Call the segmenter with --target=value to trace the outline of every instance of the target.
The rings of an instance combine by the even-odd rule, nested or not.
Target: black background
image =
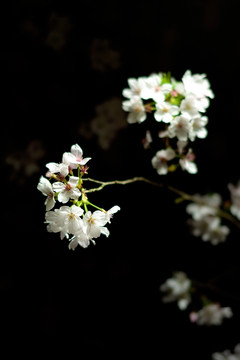
[[[71,145],[77,143],[83,148],[84,156],[92,157],[88,176],[102,180],[124,179],[136,176],[145,176],[154,180],[169,183],[189,193],[220,192],[224,198],[229,198],[227,187],[228,182],[236,183],[239,177],[239,71],[240,49],[238,15],[235,2],[215,0],[205,1],[139,1],[135,4],[120,1],[106,2],[81,2],[80,6],[71,1],[20,1],[9,1],[2,13],[1,75],[2,97],[1,141],[2,175],[2,219],[0,272],[2,345],[7,345],[8,350],[35,357],[48,354],[55,358],[64,353],[70,358],[85,358],[93,356],[136,357],[141,354],[150,359],[171,359],[176,357],[210,359],[213,352],[232,348],[239,342],[239,265],[238,248],[239,234],[234,228],[226,243],[216,247],[190,236],[186,223],[185,204],[174,205],[175,194],[141,183],[109,187],[98,193],[92,194],[91,201],[106,209],[118,204],[122,210],[115,215],[110,227],[110,238],[97,238],[97,245],[85,249],[78,247],[74,253],[67,249],[67,240],[60,241],[58,234],[48,234],[44,222],[44,198],[36,189],[39,177],[46,172],[45,163],[61,161],[62,152],[70,151]],[[143,149],[141,141],[151,123],[129,125],[118,133],[110,148],[105,150],[100,147],[95,136],[88,139],[79,133],[81,123],[88,124],[95,115],[96,106],[114,97],[122,98],[122,89],[126,87],[128,77],[148,76],[151,72],[170,71],[178,81],[188,68],[194,73],[206,73],[215,96],[208,110],[208,137],[195,143],[199,173],[195,175],[178,172],[159,179],[150,163],[152,155]],[[224,289],[224,295],[210,294],[213,300],[218,300],[225,306],[232,306],[235,316],[219,327],[204,328],[190,323],[187,312],[178,311],[176,304],[162,304],[159,287],[176,270],[182,270],[192,277],[204,283],[210,278],[218,277],[218,285]],[[41,141],[45,154],[38,162],[39,170],[28,178],[5,162],[9,155],[24,152],[31,141]],[[109,59],[101,71],[92,65],[90,48],[95,39],[107,40],[111,49],[119,54],[119,65],[115,68]],[[66,36],[61,33],[66,43],[57,47],[46,41],[58,18],[65,18],[71,27]]]

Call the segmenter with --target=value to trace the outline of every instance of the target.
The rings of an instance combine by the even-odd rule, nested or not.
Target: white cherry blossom
[[[203,116],[197,115],[198,116],[194,116],[191,121],[191,127],[189,133],[189,139],[192,141],[194,141],[196,137],[201,138],[201,139],[206,138],[206,137],[208,133],[207,129],[205,127],[208,122],[208,118],[207,116]]]
[[[169,161],[175,158],[176,154],[174,150],[170,148],[166,148],[168,149],[158,151],[154,157],[152,159],[152,165],[156,170],[159,175],[164,175],[168,173],[168,161]]]
[[[199,110],[198,110],[195,96],[191,95],[187,95],[185,99],[182,100],[180,107],[180,109],[183,115],[187,114],[188,115],[191,117],[198,115],[199,115]]]
[[[145,90],[147,77],[141,77],[137,78],[129,78],[128,81],[129,88],[124,89],[122,93],[123,96],[130,99],[135,96],[142,97],[142,92],[144,88]]]
[[[191,94],[195,95],[197,99],[206,98],[204,97],[214,98],[214,94],[212,90],[210,88],[210,84],[207,78],[206,79],[206,74],[196,74],[192,75],[191,71],[187,70],[183,76],[182,79],[186,94]]]
[[[181,165],[182,170],[186,170],[188,172],[192,174],[196,174],[198,171],[198,169],[196,163],[194,162],[195,158],[195,156],[191,148],[187,151],[189,152],[181,159],[179,161],[180,167]]]
[[[156,103],[156,110],[154,114],[154,119],[155,117],[156,121],[161,121],[165,123],[169,123],[172,121],[173,117],[179,114],[179,107],[175,105],[173,105],[168,102],[162,102],[160,103]]]
[[[162,103],[165,99],[165,94],[169,93],[172,89],[172,84],[168,83],[164,84],[161,84],[162,79],[162,75],[160,74],[151,74],[146,80],[146,87],[142,90],[141,97],[146,100],[148,99],[152,99],[157,102]]]
[[[51,174],[59,174],[64,178],[68,175],[69,171],[69,168],[67,164],[63,163],[57,163],[51,162],[45,165],[49,169],[50,175],[49,173],[49,177],[51,177]]]
[[[175,272],[172,278],[167,279],[160,287],[160,291],[164,293],[166,294],[164,295],[162,299],[164,303],[172,302],[176,301],[178,306],[180,310],[185,310],[191,301],[190,291],[191,285],[191,281],[184,272]]]
[[[70,200],[68,199],[73,199],[78,200],[78,199],[81,194],[80,190],[77,187],[79,179],[79,178],[74,176],[70,176],[69,179],[68,183],[58,182],[53,183],[53,190],[57,192],[58,194],[58,201],[63,202],[61,203],[66,203]]]
[[[212,360],[240,360],[240,343],[234,347],[234,350],[232,354],[229,349],[222,351],[224,352],[216,352],[212,354]]]
[[[109,236],[109,230],[104,226],[108,221],[109,223],[109,215],[103,211],[97,210],[92,213],[93,212],[89,211],[84,215],[83,220],[86,235],[90,238],[88,239],[96,238],[100,236],[102,234]]]
[[[145,108],[142,100],[137,96],[133,96],[130,100],[127,100],[122,103],[123,109],[124,110],[128,112],[129,112],[127,119],[128,123],[132,124],[133,123],[140,123],[146,120],[147,116]]]
[[[227,226],[223,225],[221,225],[221,219],[218,217],[207,217],[205,221],[207,222],[207,227],[205,231],[202,235],[203,242],[204,241],[210,241],[212,245],[216,245],[225,241],[230,232],[230,230]]]
[[[78,232],[83,226],[83,221],[81,217],[83,213],[83,209],[75,205],[70,207],[68,206],[63,206],[59,208],[61,209],[56,209],[53,211],[46,212],[45,219],[48,224],[47,228],[49,232],[60,232],[60,237],[62,239],[69,234],[74,234]]]
[[[181,141],[187,141],[190,129],[191,129],[191,125],[190,120],[192,119],[188,116],[190,115],[184,114],[186,115],[181,115],[174,118],[168,129],[168,133],[170,138],[176,137]]]
[[[94,241],[86,234],[85,230],[86,230],[83,226],[81,227],[80,227],[73,237],[70,240],[69,245],[69,249],[74,250],[75,250],[78,245],[79,245],[84,248],[88,247],[90,245],[90,241],[91,239],[93,243]]]
[[[65,165],[66,163],[70,169],[77,169],[79,165],[86,165],[87,162],[91,159],[90,157],[84,158],[83,157],[83,152],[81,147],[77,144],[71,146],[71,152],[65,152],[63,155],[62,161]]]
[[[218,245],[218,244],[226,241],[226,239],[230,232],[230,230],[227,226],[223,225],[221,225],[221,220],[219,217],[215,216],[206,216],[198,220],[190,219],[189,218],[188,223],[191,227],[193,236],[201,237],[204,242],[208,241],[213,245]]]
[[[197,202],[192,202],[187,205],[186,209],[187,213],[191,215],[192,216],[194,220],[199,220],[206,216],[207,215],[216,215],[217,211],[220,206],[222,202],[222,198],[220,194],[216,193],[212,193],[214,194],[208,194],[204,195],[196,194],[193,196],[199,201]]]
[[[223,321],[224,318],[231,318],[233,314],[231,308],[229,307],[221,307],[221,305],[217,303],[210,303],[212,304],[205,305],[202,309],[197,312],[192,312],[190,315],[190,320],[198,325],[204,325],[208,326],[215,325],[221,325]]]
[[[40,180],[38,184],[37,189],[42,192],[43,195],[47,196],[47,198],[45,202],[46,208],[47,211],[51,210],[55,205],[56,202],[54,197],[55,195],[54,191],[53,190],[52,185],[49,180],[48,180],[42,176],[41,176]]]

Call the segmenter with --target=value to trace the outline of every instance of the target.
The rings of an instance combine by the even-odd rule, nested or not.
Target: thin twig
[[[99,180],[97,180],[90,178],[83,178],[83,180],[93,182],[99,184],[100,184],[100,186],[95,188],[90,189],[86,189],[85,188],[84,193],[90,193],[102,190],[105,186],[114,185],[116,184],[123,185],[129,184],[140,181],[143,182],[150,184],[150,185],[162,188],[164,187],[171,191],[172,192],[180,196],[183,200],[195,202],[201,205],[205,205],[209,207],[211,207],[212,206],[208,204],[198,197],[193,195],[188,194],[170,185],[165,185],[161,183],[155,182],[144,177],[132,177],[134,178],[123,180],[116,180],[104,182]],[[216,214],[225,219],[233,223],[236,227],[240,228],[240,222],[234,217],[229,213],[221,209],[214,207],[216,211]]]

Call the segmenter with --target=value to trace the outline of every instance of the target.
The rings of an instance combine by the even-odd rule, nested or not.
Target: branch
[[[90,178],[83,178],[84,181],[88,181],[100,184],[100,186],[95,188],[89,189],[84,190],[85,193],[90,193],[102,190],[105,186],[113,185],[117,184],[120,185],[124,185],[129,184],[140,181],[143,182],[150,184],[150,185],[162,188],[166,188],[170,191],[180,196],[183,200],[190,201],[203,205],[210,206],[210,205],[205,202],[197,197],[193,195],[188,194],[170,185],[165,185],[161,183],[155,182],[144,177],[132,177],[134,178],[123,180],[116,180],[104,182],[99,180],[97,180]],[[221,217],[231,222],[237,227],[240,229],[240,222],[234,217],[229,213],[221,209],[216,208],[216,213]]]

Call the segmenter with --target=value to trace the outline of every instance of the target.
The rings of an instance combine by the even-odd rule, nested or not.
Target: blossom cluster
[[[187,70],[180,81],[175,80],[169,73],[154,73],[147,77],[131,78],[128,79],[129,88],[125,88],[122,93],[127,100],[122,101],[122,107],[128,114],[127,119],[128,123],[141,123],[145,121],[149,113],[153,114],[154,119],[158,122],[160,127],[158,135],[165,143],[165,147],[157,151],[155,155],[152,159],[152,165],[160,176],[166,174],[170,171],[175,171],[177,167],[181,166],[181,169],[193,174],[197,173],[198,169],[195,161],[195,155],[192,149],[191,144],[196,138],[205,139],[208,133],[206,127],[208,121],[208,117],[204,115],[210,103],[209,99],[214,98],[214,94],[210,87],[210,84],[205,74],[192,74],[190,70]],[[152,136],[148,130],[146,138],[145,145],[152,143]]]
[[[109,231],[105,224],[110,223],[113,214],[120,210],[119,206],[115,206],[107,211],[91,203],[86,195],[87,191],[83,187],[83,177],[87,172],[89,166],[86,165],[91,158],[83,158],[83,152],[79,145],[77,144],[71,146],[71,152],[64,152],[61,163],[50,162],[45,166],[49,169],[45,177],[41,176],[37,188],[46,198],[45,204],[46,208],[45,218],[48,232],[60,233],[61,240],[65,237],[69,240],[69,249],[73,250],[79,245],[85,248],[89,246],[90,242],[95,243],[94,239],[99,237],[102,234],[109,237]],[[93,212],[87,209],[89,205],[97,209]],[[52,210],[58,203],[64,204]]]
[[[187,205],[186,209],[187,213],[193,217],[187,221],[190,226],[193,235],[197,237],[201,237],[203,241],[209,241],[211,244],[216,245],[220,243],[225,241],[230,232],[229,227],[221,224],[221,218],[218,214],[218,211],[222,203],[222,199],[219,193],[215,193],[211,194],[203,195],[196,194],[195,197],[198,202],[193,202]]]
[[[173,302],[177,302],[177,305],[180,310],[185,310],[189,305],[192,301],[192,293],[194,286],[192,282],[188,277],[185,272],[180,271],[174,272],[172,277],[167,279],[160,287],[160,291],[164,294],[161,300],[166,303]],[[204,325],[208,326],[215,325],[221,325],[224,318],[231,318],[233,314],[231,307],[223,307],[218,303],[212,302],[208,299],[204,298],[203,306],[200,310],[196,311],[192,311],[189,315],[190,321],[199,325]]]
[[[209,242],[213,245],[217,245],[225,241],[230,233],[230,228],[227,226],[222,224],[221,213],[221,209],[224,208],[224,211],[228,213],[226,214],[233,215],[236,219],[240,220],[240,181],[238,181],[237,185],[230,183],[228,184],[228,188],[230,192],[230,199],[226,201],[223,201],[221,195],[217,193],[213,193],[204,195],[196,194],[194,196],[195,201],[190,203],[186,207],[186,212],[192,217],[188,220],[188,224],[191,229],[192,235],[199,237],[204,241]]]
[[[233,354],[230,350],[225,350],[222,352],[216,352],[212,354],[212,360],[240,360],[240,343],[239,342],[234,348]]]

